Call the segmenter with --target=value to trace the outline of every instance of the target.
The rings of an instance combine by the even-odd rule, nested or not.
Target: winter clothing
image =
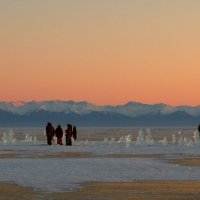
[[[72,125],[71,124],[67,124],[67,129],[65,130],[66,134],[65,133],[66,139],[66,144],[67,146],[71,146],[72,144],[72,139],[71,141],[72,133]]]
[[[73,129],[72,134],[75,141],[77,138],[77,133],[76,126],[74,126]]]
[[[54,137],[55,130],[51,123],[49,122],[46,127],[47,142],[48,145],[52,145],[53,135]]]
[[[62,144],[63,130],[59,124],[58,127],[57,127],[55,132],[57,139],[57,144],[62,145],[64,144]]]

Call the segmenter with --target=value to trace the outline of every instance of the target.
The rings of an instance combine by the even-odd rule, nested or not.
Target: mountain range
[[[65,125],[68,123],[76,124],[78,126],[157,126],[155,127],[164,126],[182,126],[197,126],[200,121],[200,106],[193,107],[191,106],[179,106],[175,107],[164,104],[146,104],[135,102],[129,102],[123,105],[110,106],[110,105],[100,106],[83,101],[84,102],[64,101],[42,101],[38,102],[34,101],[28,102],[21,102],[0,102],[0,127],[15,127],[19,126],[23,127],[28,126],[45,126],[48,121],[50,121],[55,124],[61,124]]]

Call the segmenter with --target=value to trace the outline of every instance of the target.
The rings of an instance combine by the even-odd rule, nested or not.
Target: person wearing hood
[[[77,130],[75,125],[73,128],[72,134],[75,141],[77,138]]]
[[[57,138],[57,144],[62,145],[63,145],[62,140],[63,134],[63,130],[60,124],[59,124],[56,129],[55,132],[55,134]]]
[[[46,127],[47,144],[49,145],[53,145],[52,144],[53,137],[55,133],[55,129],[54,128],[50,122],[49,121]]]
[[[67,124],[67,129],[65,131],[66,135],[65,133],[66,141],[66,145],[68,146],[72,146],[72,138],[71,140],[72,136],[72,133],[73,135],[72,130],[72,125],[71,124]]]

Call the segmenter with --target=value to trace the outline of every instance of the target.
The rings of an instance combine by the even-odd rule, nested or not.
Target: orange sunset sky
[[[65,100],[86,101],[100,105],[110,104],[114,105],[134,101],[153,104],[162,102],[171,105],[200,105],[200,0],[194,0],[0,0],[0,101]]]

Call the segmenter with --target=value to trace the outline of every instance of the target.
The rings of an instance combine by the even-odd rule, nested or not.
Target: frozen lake
[[[197,138],[194,137],[194,132],[191,128],[185,129],[143,129],[143,131],[135,128],[93,128],[89,129],[85,128],[80,129],[78,133],[79,139],[73,146],[59,146],[57,145],[47,146],[44,134],[44,130],[40,128],[36,129],[13,129],[10,140],[4,141],[5,133],[9,134],[9,129],[0,129],[0,182],[9,182],[18,184],[22,186],[29,186],[42,191],[57,191],[70,190],[85,182],[108,182],[112,181],[117,182],[129,182],[137,180],[200,180],[200,167],[183,166],[175,164],[169,162],[169,160],[195,156],[200,156],[200,144]],[[37,140],[33,140],[34,136],[37,136]]]

